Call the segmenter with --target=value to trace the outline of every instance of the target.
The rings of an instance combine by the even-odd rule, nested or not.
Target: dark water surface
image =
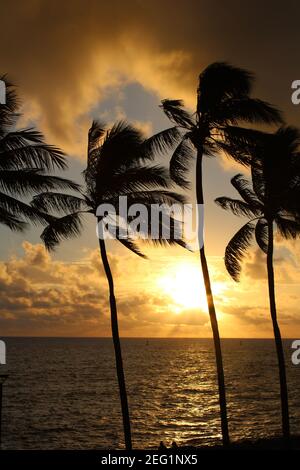
[[[120,410],[111,339],[19,338],[7,338],[7,367],[1,366],[2,373],[7,369],[10,375],[4,386],[2,440],[4,449],[86,449],[121,448],[123,444]],[[220,442],[220,435],[214,354],[212,341],[207,339],[126,339],[122,340],[132,422],[134,448],[155,448],[162,439],[168,444],[175,440],[179,444],[207,444]],[[238,340],[224,339],[223,344],[231,435],[233,439],[274,435],[280,433],[279,388],[273,340]],[[300,433],[300,368],[291,364],[291,340],[285,340],[289,387],[292,432]]]

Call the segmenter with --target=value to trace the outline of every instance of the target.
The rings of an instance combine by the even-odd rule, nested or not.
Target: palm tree
[[[219,152],[223,152],[245,166],[250,163],[242,150],[245,144],[252,142],[256,135],[255,130],[238,127],[239,122],[274,124],[281,122],[280,112],[268,103],[249,97],[252,87],[253,77],[249,72],[222,62],[217,62],[210,65],[200,74],[197,95],[197,107],[194,116],[184,109],[182,100],[162,100],[162,109],[181,133],[181,139],[172,156],[170,163],[170,173],[173,180],[184,189],[190,187],[186,177],[196,150],[196,196],[197,204],[203,204],[202,163],[204,155],[213,156]],[[214,340],[216,359],[223,445],[229,444],[229,439],[225,385],[221,347],[218,325],[204,245],[200,249],[200,258],[206,292],[208,308]]]
[[[294,239],[300,235],[299,203],[300,187],[300,155],[299,151],[300,137],[300,131],[291,127],[280,128],[274,135],[265,134],[264,145],[255,147],[252,152],[253,163],[252,168],[252,185],[240,174],[233,177],[231,182],[243,200],[220,197],[216,199],[216,203],[224,209],[232,211],[235,215],[244,216],[249,219],[228,243],[225,253],[225,264],[229,273],[234,280],[238,282],[241,269],[241,262],[252,241],[254,235],[261,250],[266,254],[270,310],[275,340],[279,371],[283,436],[288,439],[290,435],[288,399],[284,354],[281,335],[277,319],[273,262],[274,238],[274,225],[276,226],[279,234],[286,239]]]
[[[109,230],[127,248],[141,257],[145,257],[139,248],[133,236],[126,236],[126,228],[133,218],[123,219],[118,206],[120,196],[125,196],[129,204],[143,204],[148,210],[155,204],[165,204],[169,206],[176,202],[182,204],[185,200],[183,196],[168,190],[170,183],[169,174],[167,170],[160,166],[147,166],[144,162],[153,159],[157,149],[163,148],[166,143],[160,134],[144,140],[140,132],[125,122],[118,122],[109,129],[95,120],[89,130],[87,167],[84,173],[85,181],[85,188],[80,197],[48,192],[35,196],[32,202],[33,207],[49,212],[56,211],[65,213],[61,218],[53,216],[51,223],[46,227],[41,236],[47,248],[51,251],[62,240],[79,235],[83,227],[81,218],[86,214],[92,214],[97,220],[99,229],[103,235],[103,222]],[[127,451],[132,449],[130,420],[118,325],[117,305],[114,290],[114,283],[106,248],[104,237],[99,236],[99,245],[101,257],[108,283],[112,333],[122,413],[125,442]],[[161,233],[155,242],[163,244],[177,243],[185,246],[181,239],[176,239],[176,230],[177,222],[171,215],[170,219],[171,231],[169,239],[164,239]],[[103,204],[111,204],[116,210],[115,214],[109,212],[106,218],[97,214],[97,208]],[[140,227],[141,233],[146,237],[151,234],[151,223],[145,228]],[[160,218],[158,231],[162,232],[165,222]]]
[[[71,181],[49,174],[49,170],[57,169],[66,169],[64,154],[56,147],[46,144],[42,134],[32,128],[16,129],[17,120],[19,116],[18,112],[19,104],[14,87],[5,77],[1,77],[6,83],[6,104],[0,104],[0,223],[7,226],[14,231],[23,231],[29,221],[35,224],[39,222],[44,223],[48,220],[48,216],[17,197],[30,197],[35,193],[48,190],[63,189],[76,190],[80,187]]]

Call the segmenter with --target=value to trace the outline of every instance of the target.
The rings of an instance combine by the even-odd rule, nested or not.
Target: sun
[[[173,310],[178,313],[184,309],[196,308],[200,308],[205,311],[207,311],[206,299],[204,286],[200,269],[193,265],[187,265],[183,264],[178,266],[174,266],[174,271],[159,278],[158,281],[159,287],[162,288],[166,295],[170,296],[177,307]]]
[[[158,286],[167,296],[171,297],[174,304],[172,309],[174,313],[180,313],[184,310],[189,309],[199,309],[204,312],[208,313],[207,303],[204,283],[203,280],[201,270],[196,264],[181,263],[174,266],[171,272],[168,272],[158,279]],[[213,291],[215,295],[221,294],[224,291],[225,287],[222,283],[218,282],[213,284]]]

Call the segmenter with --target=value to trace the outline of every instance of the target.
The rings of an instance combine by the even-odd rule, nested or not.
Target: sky
[[[36,125],[44,133],[48,142],[59,146],[67,153],[69,166],[66,175],[80,181],[86,158],[87,131],[93,118],[101,119],[110,124],[119,119],[127,119],[148,135],[168,127],[169,123],[159,107],[162,98],[183,99],[190,110],[194,110],[199,73],[212,61],[227,61],[252,71],[256,77],[253,96],[270,101],[283,110],[286,121],[293,125],[300,126],[300,107],[291,103],[291,82],[300,78],[299,57],[299,1],[251,1],[246,4],[236,0],[210,2],[201,0],[104,1],[100,0],[62,2],[46,0],[1,1],[1,17],[6,19],[0,27],[0,74],[5,73],[17,85],[23,104],[19,127]],[[110,336],[110,328],[106,281],[101,267],[93,220],[87,220],[83,236],[62,244],[53,255],[46,252],[40,241],[40,228],[16,235],[1,226],[0,267],[0,330],[2,335],[55,336]],[[146,249],[149,259],[143,260],[119,247],[116,241],[109,244],[109,255],[116,284],[121,336],[166,337],[210,337],[211,333],[205,301],[205,295],[197,253],[190,253],[182,248]],[[272,337],[272,331],[269,313],[264,255],[254,245],[245,260],[240,284],[232,281],[224,268],[223,255],[227,242],[244,221],[220,210],[213,202],[217,196],[233,195],[229,179],[243,169],[222,157],[206,159],[204,166],[205,214],[205,241],[222,337]],[[277,238],[275,258],[278,312],[283,336],[294,337],[300,334],[300,311],[298,297],[300,281],[300,242],[287,243]],[[166,155],[163,162],[166,166],[170,156]]]

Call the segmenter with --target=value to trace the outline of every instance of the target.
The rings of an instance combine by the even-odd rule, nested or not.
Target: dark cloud
[[[210,61],[227,60],[253,70],[259,78],[257,91],[259,95],[273,101],[285,109],[289,118],[295,123],[299,123],[300,108],[292,105],[290,98],[291,81],[300,78],[298,59],[300,5],[298,1],[289,0],[285,2],[255,0],[246,4],[237,0],[210,2],[206,0],[173,1],[169,0],[130,1],[114,0],[107,2],[100,0],[61,2],[57,0],[18,0],[14,2],[2,2],[1,7],[2,22],[0,40],[1,70],[10,74],[19,85],[30,105],[32,113],[37,112],[43,126],[55,140],[69,148],[75,148],[82,140],[87,126],[86,113],[103,94],[106,89],[131,81],[137,81],[164,97],[182,97],[193,103],[198,74]],[[76,125],[80,119],[81,126]]]

